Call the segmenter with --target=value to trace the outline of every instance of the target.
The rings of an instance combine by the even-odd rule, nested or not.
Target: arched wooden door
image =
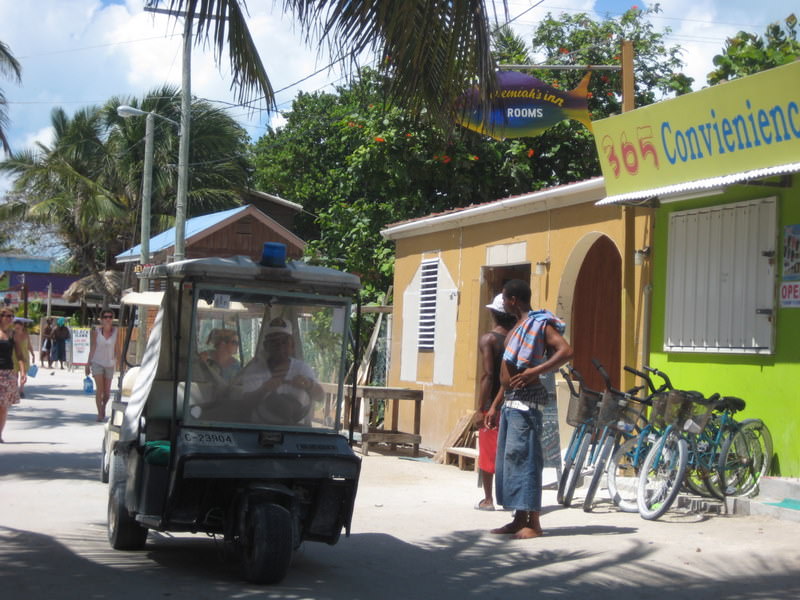
[[[597,358],[606,368],[615,387],[619,388],[621,343],[621,257],[616,247],[608,237],[602,236],[591,246],[580,268],[574,292],[570,339],[574,350],[573,366],[583,375],[589,388],[602,391],[605,386],[601,377],[591,363],[591,358]]]

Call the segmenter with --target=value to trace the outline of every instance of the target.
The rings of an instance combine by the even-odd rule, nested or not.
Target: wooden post
[[[622,211],[623,228],[622,285],[621,319],[622,323],[622,365],[636,365],[635,338],[635,278],[634,257],[636,237],[635,220],[635,207],[623,206]],[[634,90],[633,45],[630,40],[623,40],[621,52],[622,80],[622,112],[627,112],[635,108]],[[632,383],[632,377],[628,372],[623,370],[621,374],[623,389],[630,387]]]

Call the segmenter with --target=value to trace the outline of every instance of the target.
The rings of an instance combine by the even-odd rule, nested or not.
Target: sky
[[[22,64],[22,84],[1,77],[0,86],[6,95],[10,124],[6,132],[13,150],[29,148],[37,141],[47,144],[51,140],[50,113],[57,106],[69,113],[90,105],[101,105],[114,95],[139,98],[166,83],[181,86],[181,27],[165,16],[144,12],[144,0],[0,0],[0,38]],[[743,29],[762,35],[768,23],[785,19],[797,6],[797,0],[661,0],[662,12],[651,18],[656,30],[673,29],[667,40],[684,48],[685,72],[695,78],[696,90],[705,85],[705,75],[713,69],[712,58],[722,50],[726,38]],[[271,0],[248,0],[249,26],[275,90],[285,89],[278,94],[279,110],[289,110],[292,99],[300,91],[332,90],[332,85],[344,83],[341,72],[327,70],[328,58],[308,46],[294,29],[292,20]],[[192,53],[192,94],[230,108],[230,114],[247,129],[254,141],[266,132],[268,124],[279,125],[281,120],[264,112],[253,112],[235,105],[226,55],[216,62],[212,51],[195,47]],[[517,33],[529,39],[538,20],[546,13],[587,12],[598,18],[617,16],[635,4],[642,8],[653,3],[615,0],[508,0],[509,13]],[[0,180],[0,196],[9,182]]]

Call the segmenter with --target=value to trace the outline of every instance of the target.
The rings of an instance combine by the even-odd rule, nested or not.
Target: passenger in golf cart
[[[260,349],[242,370],[226,381],[210,359],[201,362],[214,384],[214,392],[210,401],[203,409],[204,416],[218,420],[243,421],[259,424],[286,425],[309,425],[312,405],[324,401],[324,392],[313,369],[306,363],[295,356],[295,348],[291,323],[280,316],[269,321],[263,333]]]

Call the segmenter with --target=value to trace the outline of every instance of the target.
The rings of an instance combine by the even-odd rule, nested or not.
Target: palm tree
[[[21,82],[21,66],[15,58],[7,45],[0,41],[0,73],[6,76],[12,76],[17,82]],[[9,122],[6,109],[7,102],[2,90],[0,88],[0,144],[7,153],[10,153],[10,147],[6,137],[5,130]]]
[[[134,243],[140,229],[137,225],[140,212],[145,119],[122,119],[115,111],[120,104],[127,104],[171,118],[178,118],[181,98],[174,87],[166,86],[151,92],[140,100],[133,98],[112,98],[104,106],[80,109],[71,119],[60,107],[52,112],[54,142],[49,146],[39,144],[36,149],[15,153],[0,164],[0,170],[14,177],[13,188],[5,204],[0,207],[0,219],[34,223],[51,228],[67,248],[76,270],[94,275],[99,289],[104,287],[103,271],[113,266],[113,257]],[[234,206],[240,202],[237,191],[246,186],[250,166],[246,156],[246,132],[225,113],[204,101],[195,101],[192,106],[192,128],[194,132],[190,157],[190,197],[193,215]],[[165,123],[163,128],[157,126],[153,174],[153,231],[159,231],[173,224],[178,138],[176,129]]]
[[[247,155],[247,132],[224,111],[203,100],[194,99],[191,109],[192,133],[189,160],[189,217],[230,208],[240,204],[239,191],[247,186],[250,167]],[[176,121],[180,121],[181,99],[176,86],[166,85],[160,88],[152,90],[141,99],[129,97],[113,97],[104,105],[103,114],[109,132],[108,145],[115,169],[112,185],[121,204],[128,207],[135,218],[140,212],[144,153],[145,118],[121,118],[116,111],[118,105],[129,105]],[[156,118],[154,150],[153,185],[151,199],[152,231],[157,232],[171,227],[174,223],[177,176],[177,161],[179,141],[177,128],[162,120]],[[125,244],[135,244],[134,234],[138,232],[134,220],[123,236]]]
[[[451,122],[453,107],[452,100],[463,93],[467,86],[478,81],[483,99],[486,103],[495,90],[494,63],[491,52],[491,33],[485,0],[283,0],[284,11],[293,13],[308,41],[318,40],[321,47],[327,47],[334,60],[342,60],[346,66],[353,66],[364,51],[380,57],[382,67],[391,80],[390,99],[415,111],[425,108],[435,118]],[[169,0],[168,5],[174,16],[186,16],[188,24],[195,23],[194,33],[197,44],[207,43],[210,36],[218,53],[228,46],[235,86],[239,89],[240,101],[261,95],[271,109],[275,104],[274,92],[247,27],[243,0]]]
[[[60,108],[55,108],[50,116],[55,138],[51,146],[37,143],[37,149],[14,153],[0,164],[0,170],[14,176],[13,190],[6,203],[1,207],[0,218],[33,223],[52,228],[67,248],[73,261],[101,280],[99,273],[104,264],[109,244],[116,234],[118,222],[125,219],[126,212],[105,186],[108,156],[105,144],[105,131],[98,106],[80,109],[71,118]]]

